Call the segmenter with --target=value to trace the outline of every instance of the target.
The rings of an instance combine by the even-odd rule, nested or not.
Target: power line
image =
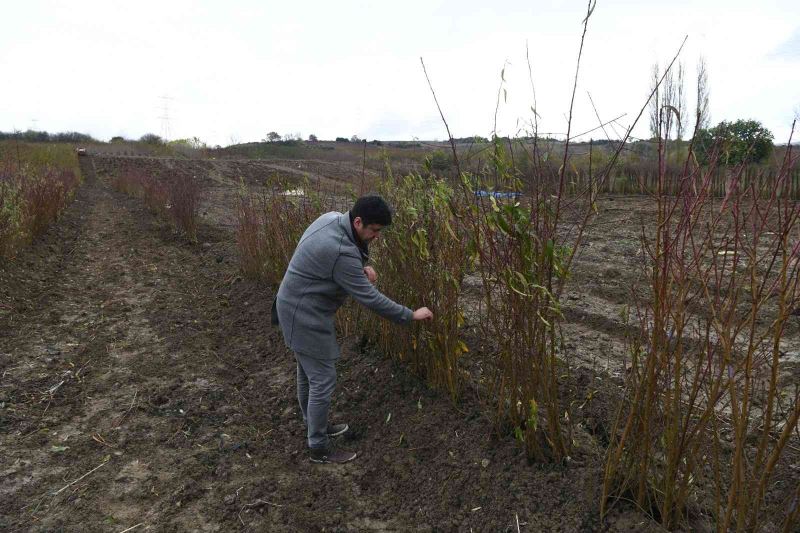
[[[167,95],[163,95],[158,98],[163,101],[160,109],[162,113],[161,116],[157,117],[161,120],[161,135],[163,139],[168,140],[171,135],[169,105],[170,100],[174,100],[175,99]]]

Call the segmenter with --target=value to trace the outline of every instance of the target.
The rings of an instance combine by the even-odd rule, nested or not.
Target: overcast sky
[[[422,56],[454,136],[491,135],[501,69],[505,66],[507,98],[499,108],[497,133],[514,135],[531,117],[532,93],[525,54],[529,47],[541,132],[564,133],[586,3],[579,0],[509,0],[495,4],[468,0],[383,2],[327,1],[78,1],[8,1],[0,21],[0,130],[83,131],[105,140],[115,135],[137,138],[147,132],[164,134],[164,103],[168,106],[169,139],[197,136],[210,145],[261,140],[267,132],[313,134],[322,139],[354,135],[369,139],[443,139],[447,137],[420,66]],[[669,62],[687,34],[688,40],[681,55],[688,74],[689,108],[694,108],[693,84],[698,55],[704,55],[708,64],[711,123],[742,118],[758,119],[774,133],[776,142],[787,141],[792,119],[800,113],[800,9],[796,0],[624,1],[599,0],[589,23],[576,96],[573,134],[592,129],[599,124],[586,93],[592,97],[603,121],[621,115],[619,133],[634,120],[647,96],[652,64]],[[648,125],[645,115],[633,134],[647,137]],[[601,130],[585,137],[603,138]]]

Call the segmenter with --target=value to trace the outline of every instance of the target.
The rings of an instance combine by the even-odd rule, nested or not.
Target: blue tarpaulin
[[[486,197],[503,198],[507,198],[518,199],[523,194],[515,191],[509,192],[491,191],[481,190],[477,190],[474,194],[478,197]]]

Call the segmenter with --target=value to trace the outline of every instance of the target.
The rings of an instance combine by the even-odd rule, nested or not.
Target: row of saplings
[[[77,157],[73,150],[63,145],[32,145],[6,142],[0,144],[0,260],[7,260],[15,256],[22,247],[44,232],[59,216],[72,200],[81,180]]]

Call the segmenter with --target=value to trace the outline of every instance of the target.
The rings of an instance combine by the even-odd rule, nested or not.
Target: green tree
[[[723,121],[713,128],[700,130],[696,133],[694,150],[702,164],[708,164],[713,154],[718,151],[717,163],[728,166],[743,163],[756,163],[769,156],[773,148],[773,134],[758,121],[741,119],[734,122]]]
[[[281,135],[274,131],[272,131],[267,134],[267,136],[265,140],[269,142],[273,142],[280,141],[281,139]]]
[[[202,149],[207,147],[205,143],[196,136],[191,138],[176,139],[167,143],[171,146],[179,146],[187,147],[193,149]]]
[[[430,170],[440,172],[448,170],[453,166],[453,160],[451,155],[442,150],[434,150],[428,157],[426,163]]]
[[[163,145],[164,141],[161,137],[155,134],[149,133],[140,137],[139,142],[152,145]]]

